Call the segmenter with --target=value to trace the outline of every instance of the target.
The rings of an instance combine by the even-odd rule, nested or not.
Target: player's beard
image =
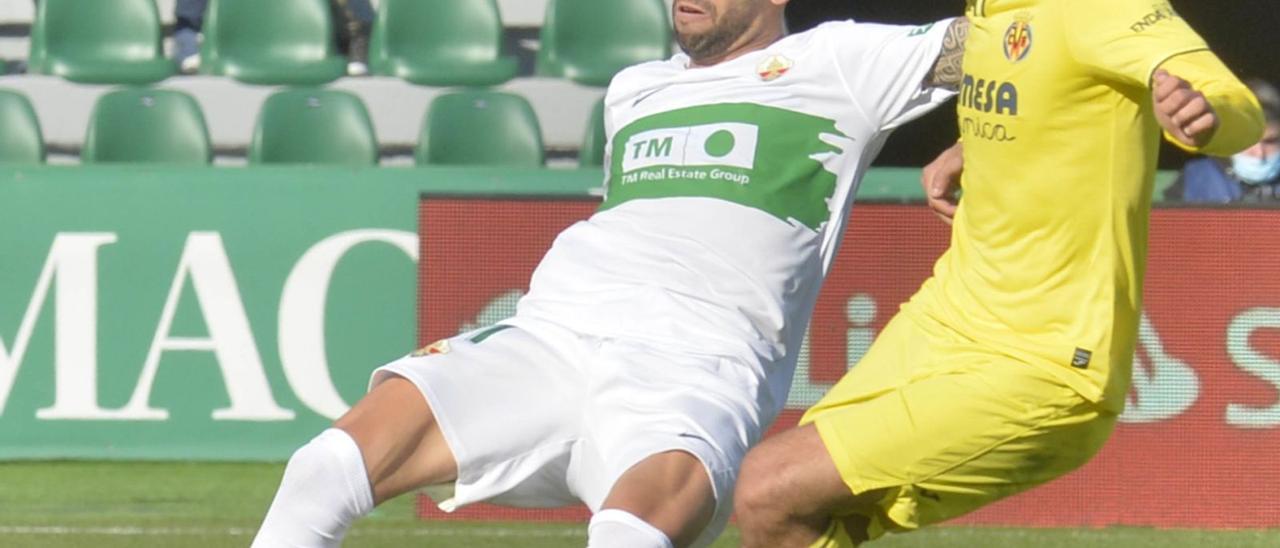
[[[718,58],[727,52],[737,39],[739,39],[752,24],[757,15],[753,0],[736,0],[730,3],[723,14],[717,14],[714,5],[705,1],[693,0],[692,2],[707,13],[712,15],[714,23],[710,29],[701,33],[683,33],[675,29],[676,39],[681,49],[695,61]]]

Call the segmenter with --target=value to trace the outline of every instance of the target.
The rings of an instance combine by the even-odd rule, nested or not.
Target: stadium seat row
[[[415,84],[435,86],[491,86],[510,80],[517,72],[516,60],[503,56],[503,28],[496,0],[381,0],[372,32],[369,65],[373,74],[401,78]],[[319,85],[344,75],[346,62],[336,54],[331,13],[326,0],[210,0],[201,43],[201,73],[230,76],[246,83],[278,85]],[[159,81],[173,74],[176,66],[162,53],[163,32],[155,0],[40,0],[32,29],[29,71],[87,83],[144,84]],[[670,55],[672,41],[668,14],[663,0],[548,0],[536,70],[541,75],[568,78],[587,85],[603,86],[624,66]]]
[[[369,114],[359,96],[338,89],[292,88],[273,93],[261,107],[248,153],[250,164],[286,164],[377,165],[379,149]],[[105,93],[95,104],[81,152],[81,163],[158,163],[200,165],[212,162],[211,142],[202,109],[192,96],[180,91],[145,88],[127,88]],[[438,96],[429,104],[414,157],[419,165],[488,165],[542,167],[545,160],[540,124],[530,104],[520,95],[488,90],[462,90]],[[43,163],[46,153],[39,122],[27,97],[14,91],[0,90],[0,163]],[[602,104],[598,104],[585,134],[580,163],[584,165],[600,165],[604,146]]]

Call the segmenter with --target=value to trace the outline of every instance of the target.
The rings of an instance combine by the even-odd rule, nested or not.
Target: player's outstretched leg
[[[810,424],[778,434],[767,439],[749,453],[743,464],[735,497],[735,509],[745,548],[761,547],[778,548],[819,546],[828,547],[817,543],[821,539],[845,539],[856,545],[866,539],[867,519],[861,514],[887,493],[881,490],[854,495],[845,484],[814,426]],[[849,515],[842,522],[832,522],[832,515]],[[843,530],[837,535],[828,530],[837,526]],[[847,547],[832,542],[831,548]]]
[[[374,388],[353,408],[329,429],[295,452],[289,461],[277,493],[253,543],[252,548],[324,548],[337,547],[353,521],[367,513],[377,504],[418,487],[454,480],[457,467],[430,409],[420,390],[410,382],[397,376],[390,376]]]
[[[716,501],[710,478],[701,462],[691,454],[683,451],[668,451],[651,456],[639,462],[620,477],[589,524],[587,548],[664,548],[689,546],[695,541],[714,516]]]

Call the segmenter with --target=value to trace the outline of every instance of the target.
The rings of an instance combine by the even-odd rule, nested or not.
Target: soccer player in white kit
[[[628,68],[615,77],[606,94],[606,199],[597,214],[564,230],[540,264],[514,318],[439,342],[375,371],[369,393],[348,413],[293,455],[253,547],[337,547],[350,524],[380,502],[424,486],[453,483],[453,497],[440,504],[445,510],[480,501],[521,506],[556,506],[583,501],[592,511],[588,547],[706,546],[722,531],[733,507],[731,496],[740,462],[781,410],[787,398],[801,342],[822,281],[838,247],[859,181],[891,130],[941,104],[958,81],[964,18],[918,27],[836,22],[788,37],[782,15],[788,0],[675,0],[674,30],[684,54]]]

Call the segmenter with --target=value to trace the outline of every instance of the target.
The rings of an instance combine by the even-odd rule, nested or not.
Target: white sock
[[[360,449],[350,435],[341,430],[330,428],[296,451],[289,461],[276,495],[252,544],[252,548],[337,548],[352,522],[373,509],[373,495]]]
[[[587,548],[674,548],[673,543],[663,532],[632,514],[618,509],[607,509],[599,511],[591,518],[588,528],[588,541]]]

